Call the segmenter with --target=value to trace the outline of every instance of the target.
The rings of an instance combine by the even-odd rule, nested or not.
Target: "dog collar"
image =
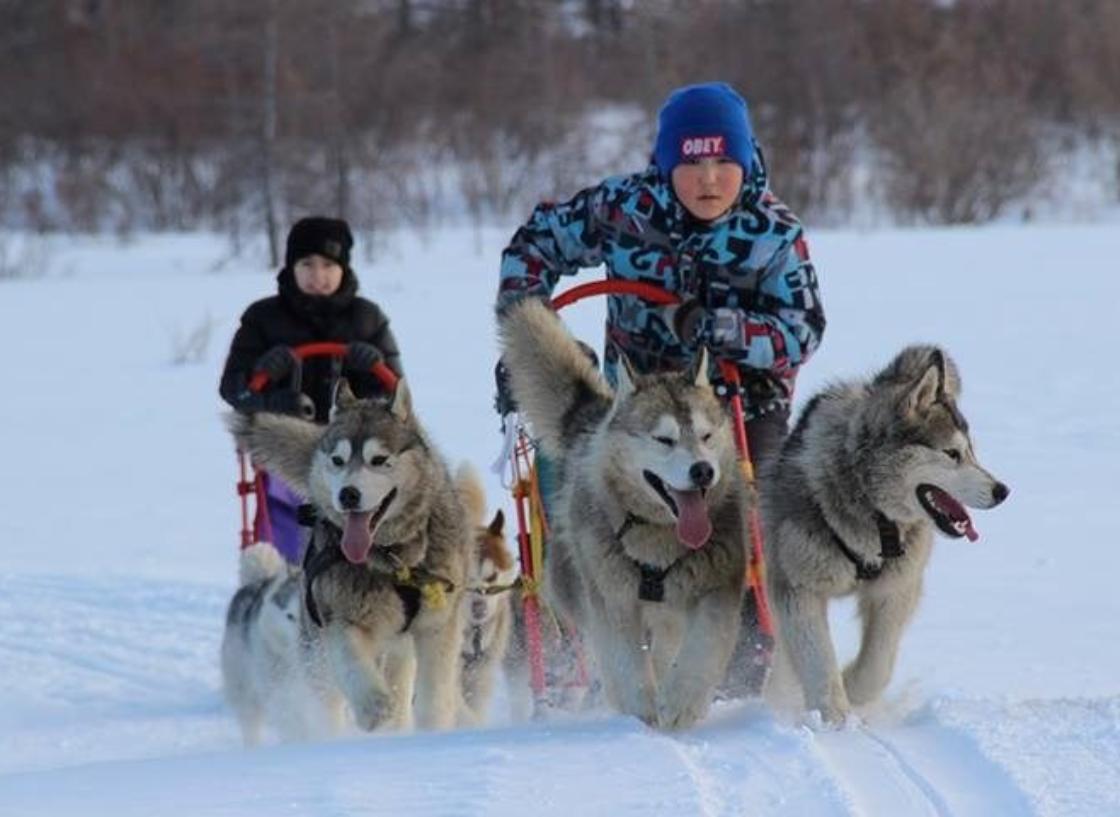
[[[634,559],[625,553],[622,540],[626,533],[637,524],[651,524],[646,520],[628,511],[626,516],[621,526],[614,534],[615,540],[623,554],[639,569],[639,579],[638,596],[639,600],[653,602],[660,602],[664,601],[665,581],[668,574],[684,557],[683,555],[664,568],[659,568],[644,562]]]
[[[405,622],[400,632],[407,631],[424,603],[437,608],[446,604],[446,594],[455,590],[454,582],[417,567],[404,568],[388,576],[403,605]],[[304,576],[304,600],[306,609],[311,620],[317,627],[324,627],[324,621],[314,597],[313,588],[315,579],[332,566],[341,563],[348,564],[336,542],[341,535],[341,530],[327,519],[319,518],[316,523],[316,530],[323,530],[329,539],[322,548],[314,548],[314,541],[307,545],[302,565]],[[301,505],[301,522],[311,514],[304,513]]]
[[[817,511],[835,543],[846,558],[855,566],[857,580],[871,581],[879,577],[888,559],[898,558],[906,554],[902,546],[899,526],[880,511],[875,511],[875,520],[879,535],[880,544],[879,563],[868,563],[855,551],[849,547],[829,523],[822,508],[817,504]]]

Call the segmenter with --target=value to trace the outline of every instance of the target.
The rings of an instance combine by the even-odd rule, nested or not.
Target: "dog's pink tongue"
[[[348,561],[354,564],[363,564],[366,560],[372,545],[372,533],[369,528],[373,512],[368,510],[367,512],[353,512],[345,514],[345,522],[342,535],[341,546],[343,552]]]
[[[712,526],[708,516],[707,509],[700,491],[689,491],[681,492],[670,489],[678,508],[676,531],[679,541],[690,549],[698,549],[706,543],[712,534]]]
[[[979,535],[972,523],[971,518],[967,518],[966,521],[965,534],[969,541],[974,542],[979,539]]]

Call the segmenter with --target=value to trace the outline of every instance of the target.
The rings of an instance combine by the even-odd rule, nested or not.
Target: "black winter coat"
[[[247,387],[257,359],[273,347],[279,345],[294,347],[305,343],[330,341],[346,343],[356,341],[371,343],[381,351],[385,362],[399,377],[403,374],[399,351],[387,318],[378,305],[357,295],[358,283],[353,271],[346,267],[340,288],[332,296],[310,296],[300,291],[291,270],[285,267],[277,277],[279,294],[253,303],[245,311],[231,345],[222,376],[219,390],[223,399],[236,409],[245,410],[254,398]],[[332,390],[338,377],[343,373],[358,397],[371,397],[384,393],[380,383],[372,374],[343,370],[342,361],[330,358],[313,358],[303,362],[302,390],[315,404],[317,421],[325,423],[329,414]],[[270,384],[269,388],[292,388],[290,378],[280,383]]]

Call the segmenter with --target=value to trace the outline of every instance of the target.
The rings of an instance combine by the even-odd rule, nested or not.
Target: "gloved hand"
[[[266,412],[290,415],[313,421],[315,414],[315,406],[311,398],[304,394],[288,389],[277,389],[259,393],[255,393],[247,390],[238,398],[237,409],[245,413]]]
[[[347,352],[343,360],[343,367],[358,372],[369,373],[375,364],[383,361],[383,356],[381,352],[374,344],[358,341],[347,344]]]
[[[271,348],[255,362],[253,373],[262,372],[268,375],[270,384],[275,385],[287,378],[300,363],[290,347],[283,345],[278,345]]]
[[[499,359],[495,367],[495,377],[496,391],[494,405],[496,412],[502,417],[517,411],[517,406],[513,396],[509,381],[509,374],[503,360]]]
[[[708,315],[703,305],[695,298],[685,298],[675,308],[671,321],[674,332],[683,345],[691,347],[697,345],[705,333]]]
[[[672,327],[674,332],[685,346],[695,346],[702,343],[713,349],[742,346],[742,323],[740,310],[729,307],[719,307],[709,310],[693,297],[684,300],[677,306],[672,318]]]

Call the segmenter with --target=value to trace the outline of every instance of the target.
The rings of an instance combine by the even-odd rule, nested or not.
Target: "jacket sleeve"
[[[498,300],[497,304],[500,309],[526,296],[549,298],[561,275],[574,275],[579,269],[598,266],[602,261],[602,242],[601,215],[605,188],[601,185],[581,191],[568,201],[560,204],[543,203],[535,209],[529,219],[515,234],[502,255]]]
[[[819,346],[826,323],[815,272],[801,228],[775,254],[762,273],[756,298],[752,310],[736,313],[737,324],[729,340],[719,345],[720,354],[736,361],[741,367],[766,370],[778,375],[788,375],[806,362]]]
[[[254,310],[251,306],[242,316],[240,325],[234,336],[226,361],[219,387],[220,396],[235,409],[241,409],[246,400],[249,378],[255,363],[267,350],[268,343]]]

